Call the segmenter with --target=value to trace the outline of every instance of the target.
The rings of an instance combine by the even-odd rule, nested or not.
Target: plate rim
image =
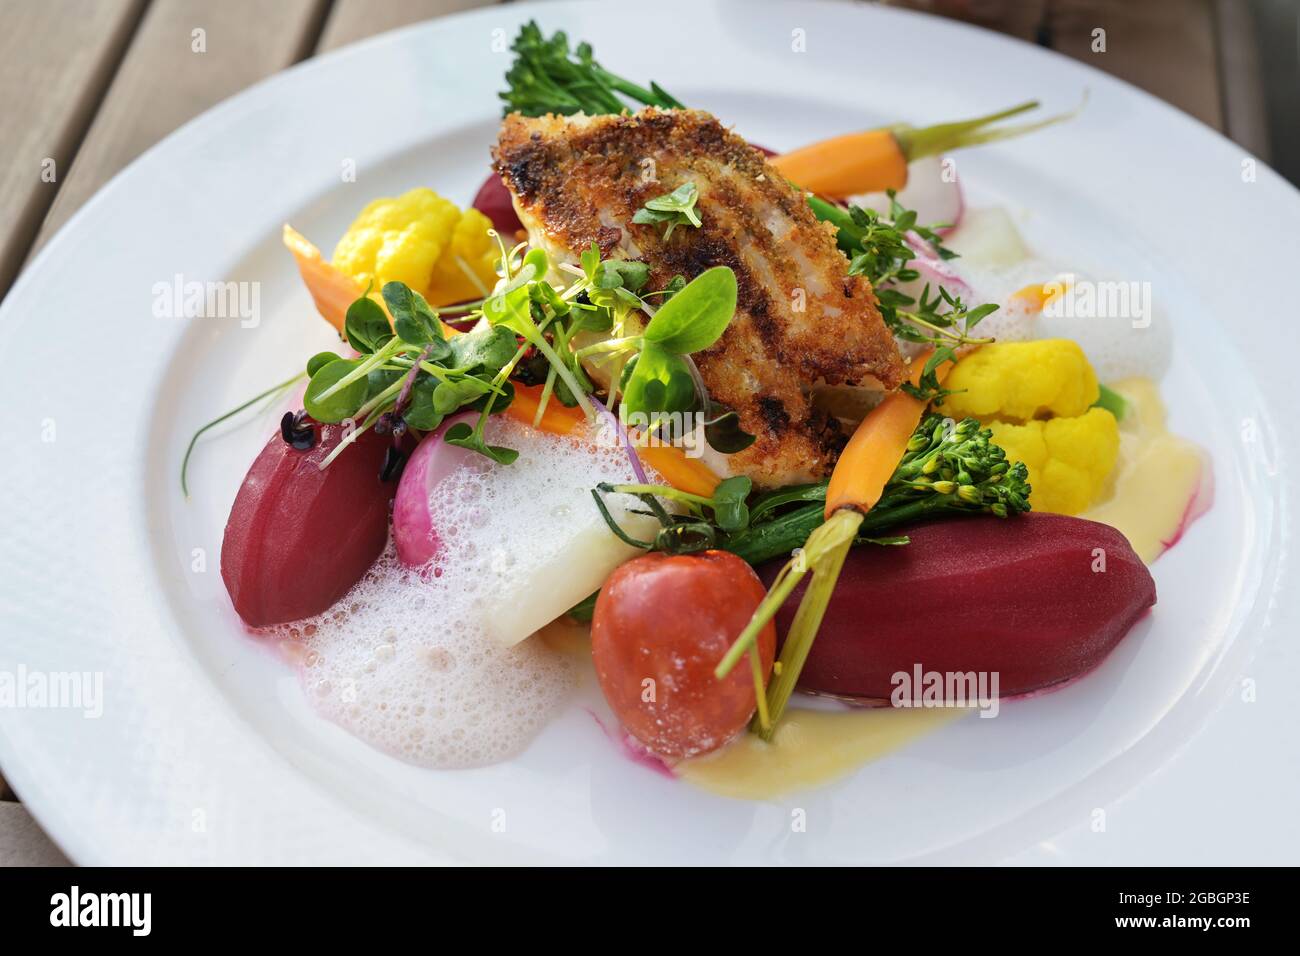
[[[548,22],[566,21],[594,8],[594,3],[572,1],[535,9],[523,7],[508,12],[496,7],[465,11],[394,30],[305,61],[265,79],[199,115],[157,143],[113,177],[73,215],[22,272],[0,306],[0,328],[4,327],[28,290],[105,205],[131,186],[142,170],[181,148],[198,132],[276,96],[303,75],[341,69],[339,65],[381,49],[436,42],[438,32],[454,30],[463,23],[493,19],[511,23],[536,15]],[[68,855],[79,861],[103,860],[108,856],[67,817],[60,801],[36,775],[22,760],[16,763],[9,716],[0,714],[0,756],[6,766],[6,775],[18,791],[37,794],[36,802],[27,802],[28,809]],[[901,17],[941,25],[958,33],[970,31],[1011,47],[1033,46],[993,32],[916,12],[820,2],[807,6],[821,10],[816,16],[857,17]],[[1126,97],[1136,92],[1147,107],[1154,105],[1181,123],[1189,121],[1202,137],[1205,132],[1214,133],[1218,141],[1248,154],[1211,127],[1141,90],[1084,64],[1036,47],[1050,59],[1058,58],[1127,88]],[[1294,500],[1291,485],[1285,478],[1280,490],[1283,508],[1281,538],[1289,536],[1292,519],[1288,505]],[[1261,167],[1268,170],[1300,209],[1300,193],[1261,162]],[[233,259],[247,252],[247,244],[239,252],[232,246],[216,258]],[[763,3],[764,8],[785,9],[785,4]],[[1283,456],[1290,446],[1279,444],[1278,453]],[[1294,568],[1281,577],[1296,579]]]

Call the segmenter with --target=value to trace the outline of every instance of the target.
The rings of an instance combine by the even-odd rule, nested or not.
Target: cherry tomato
[[[762,583],[747,563],[729,552],[707,551],[690,555],[647,554],[623,564],[605,582],[595,606],[592,627],[592,654],[605,699],[628,732],[655,754],[679,759],[706,753],[724,745],[747,725],[756,704],[751,662],[747,656],[720,682],[713,672],[766,594]],[[765,682],[771,669],[775,651],[775,627],[770,622],[759,635],[758,644]]]

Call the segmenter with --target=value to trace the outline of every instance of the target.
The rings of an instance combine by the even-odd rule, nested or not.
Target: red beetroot
[[[327,610],[363,576],[386,546],[390,501],[396,489],[396,481],[382,482],[379,477],[391,440],[366,431],[323,471],[317,466],[344,436],[344,426],[310,423],[319,439],[309,451],[294,450],[278,434],[269,441],[250,467],[232,508],[225,531],[221,557],[222,576],[237,613],[250,626],[266,626],[302,619]]]
[[[494,173],[489,175],[479,190],[471,205],[489,218],[497,230],[509,244],[516,231],[524,228],[514,209],[512,196],[500,177]]]
[[[917,526],[907,531],[912,543],[905,546],[859,546],[851,550],[799,681],[802,689],[851,697],[887,700],[895,688],[892,677],[920,665],[925,672],[998,672],[1001,697],[1022,694],[1078,677],[1100,663],[1156,600],[1155,581],[1122,534],[1107,525],[1068,516],[1033,513],[1009,519],[989,517],[956,518]],[[777,616],[778,632],[783,640],[807,583],[803,582]],[[759,570],[769,586],[781,564],[773,561]]]

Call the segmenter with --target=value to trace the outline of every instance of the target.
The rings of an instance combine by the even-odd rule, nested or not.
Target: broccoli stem
[[[787,557],[796,548],[803,546],[808,537],[824,520],[824,505],[815,502],[792,510],[769,521],[754,525],[721,541],[719,546],[738,555],[748,563],[757,564],[778,557]],[[968,514],[968,509],[954,509],[951,496],[935,496],[893,504],[888,496],[884,497],[878,505],[867,513],[858,531],[856,541],[879,536],[884,532],[947,512],[959,511]]]

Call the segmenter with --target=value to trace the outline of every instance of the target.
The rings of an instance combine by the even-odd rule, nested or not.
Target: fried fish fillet
[[[876,384],[889,390],[902,383],[906,370],[894,341],[882,321],[869,281],[849,274],[831,227],[816,220],[804,201],[757,150],[702,111],[648,109],[634,115],[527,118],[517,114],[505,117],[494,152],[495,168],[514,197],[516,209],[531,238],[561,260],[573,262],[594,240],[604,256],[645,261],[651,272],[649,288],[662,289],[676,274],[691,279],[709,267],[725,264],[735,271],[739,293],[737,313],[719,342],[694,358],[712,397],[736,410],[744,429],[757,437],[753,446],[729,458],[731,468],[764,488],[814,480],[828,474],[845,439],[837,420],[813,407],[809,394],[814,384]],[[648,201],[689,181],[697,185],[702,226],[678,225],[666,241],[660,224],[632,224],[633,215]]]

